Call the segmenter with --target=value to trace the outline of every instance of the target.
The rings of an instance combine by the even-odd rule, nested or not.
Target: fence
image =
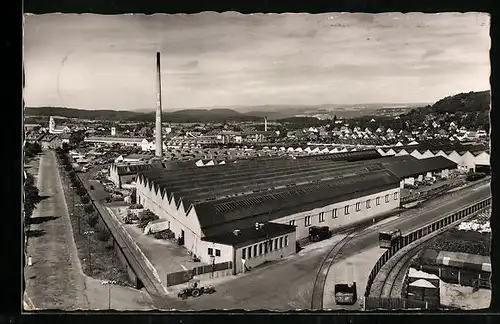
[[[480,271],[439,265],[422,264],[420,267],[421,270],[431,274],[435,274],[439,277],[445,282],[453,284],[459,284],[463,286],[478,287],[478,288],[491,289],[491,272]]]
[[[222,271],[232,269],[232,261],[227,262],[214,264],[212,265],[207,265],[201,266],[188,270],[172,273],[167,274],[167,287],[176,285],[181,284],[187,282],[196,276],[208,273],[213,273],[218,271]]]
[[[381,256],[373,268],[369,275],[365,292],[365,297],[369,297],[370,291],[373,281],[382,267],[385,265],[388,260],[402,248],[420,239],[425,236],[451,224],[478,211],[488,207],[491,205],[491,198],[489,198],[476,203],[475,203],[437,221],[424,227],[410,233],[405,236],[395,245],[394,245]]]
[[[394,310],[401,309],[439,309],[440,305],[437,299],[431,302],[427,301],[417,300],[405,298],[395,298],[373,297],[365,297],[364,304],[366,310],[385,309],[390,309]]]

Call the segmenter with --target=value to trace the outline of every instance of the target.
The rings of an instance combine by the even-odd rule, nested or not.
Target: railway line
[[[378,285],[372,285],[369,296],[382,299],[399,299],[403,298],[404,281],[412,260],[415,255],[423,248],[428,245],[440,235],[462,222],[472,218],[490,210],[491,207],[487,207],[473,213],[450,224],[435,232],[423,237],[422,239],[413,243],[399,251],[383,266],[376,278],[379,283]]]
[[[372,225],[373,224],[368,224],[359,229],[352,230],[342,239],[333,246],[329,251],[323,260],[316,275],[313,288],[311,303],[311,310],[323,310],[323,303],[324,289],[329,271],[336,258],[339,254],[342,249],[360,232]]]
[[[347,251],[352,247],[359,246],[359,239],[366,241],[370,241],[367,236],[378,235],[378,229],[391,228],[397,226],[392,222],[375,228],[376,233],[368,229],[374,224],[366,224],[351,229],[347,229],[344,233],[340,232],[335,234],[342,234],[347,233],[346,237],[334,244],[323,259],[315,277],[311,301],[311,310],[317,310],[323,309],[323,300],[326,282],[330,268],[339,258],[343,258]],[[411,213],[411,218],[415,219],[422,215],[430,212],[434,213],[437,210],[442,209],[443,205],[443,201],[438,201],[432,199],[407,211],[395,212],[401,216],[397,223],[411,223],[406,217],[401,215],[405,213]],[[484,186],[486,181],[482,180],[475,183],[452,192],[441,195],[446,204],[455,201],[463,192]],[[428,219],[418,223],[418,226],[407,227],[405,232],[410,232],[420,227],[425,226],[434,220]],[[401,271],[391,275],[399,278],[405,274],[404,270],[400,269]],[[482,200],[479,195],[477,199]],[[389,295],[392,293],[392,289]]]

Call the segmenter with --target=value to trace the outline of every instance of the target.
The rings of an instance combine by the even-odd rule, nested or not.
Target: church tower
[[[51,116],[50,115],[49,124],[49,133],[53,133],[55,129],[55,121],[53,117]]]

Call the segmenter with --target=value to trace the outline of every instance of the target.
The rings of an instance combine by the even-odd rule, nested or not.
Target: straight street
[[[146,293],[129,287],[115,286],[109,289],[101,284],[101,280],[88,277],[83,273],[74,240],[73,233],[62,189],[55,155],[53,151],[44,151],[41,156],[37,179],[37,186],[40,191],[40,196],[45,197],[37,206],[33,213],[28,248],[28,256],[32,256],[33,266],[26,265],[24,272],[26,280],[26,303],[29,309],[88,310],[107,309],[111,300],[111,308],[121,310],[147,310],[152,308],[152,301]],[[107,295],[111,293],[111,298]]]
[[[171,308],[184,310],[231,309],[265,309],[282,311],[300,309],[309,309],[311,305],[312,289],[317,270],[327,252],[342,237],[336,236],[332,239],[319,243],[320,247],[315,248],[316,244],[312,244],[296,255],[265,267],[254,269],[249,273],[232,278],[222,279],[215,285],[217,292],[212,295],[201,296],[195,299],[191,298],[183,301],[173,296],[167,300]],[[442,197],[418,209],[408,210],[392,221],[379,226],[375,226],[364,231],[351,241],[342,251],[337,262],[378,245],[378,233],[382,230],[398,228],[404,233],[430,223],[448,214],[457,208],[463,207],[478,200],[488,197],[491,193],[489,185],[485,185],[473,190],[466,190],[454,193],[454,195]],[[337,275],[343,277],[344,273]]]
[[[25,267],[26,291],[35,307],[39,309],[60,309],[64,310],[87,309],[88,302],[84,293],[85,281],[81,271],[81,267],[73,240],[72,231],[59,179],[55,155],[52,151],[41,153],[40,164],[37,185],[40,191],[40,196],[44,198],[33,212],[29,235],[28,256],[32,257],[33,265]]]

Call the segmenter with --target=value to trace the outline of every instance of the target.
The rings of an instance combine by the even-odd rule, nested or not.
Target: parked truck
[[[339,284],[335,284],[334,289],[334,293],[335,301],[337,305],[352,305],[356,303],[357,299],[357,291],[356,282],[352,282],[352,284],[343,283]]]
[[[324,226],[320,227],[317,226],[313,226],[309,228],[309,240],[312,242],[317,242],[326,239],[330,238],[332,235],[330,231],[328,226]]]

